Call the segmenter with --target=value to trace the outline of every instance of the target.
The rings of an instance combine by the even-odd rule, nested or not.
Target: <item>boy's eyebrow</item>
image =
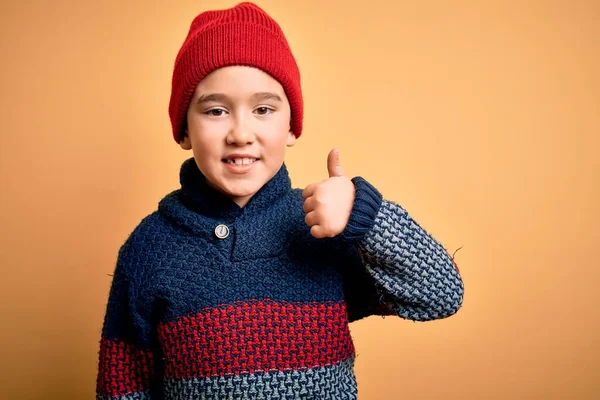
[[[197,101],[197,104],[208,102],[222,102],[228,99],[228,96],[222,93],[212,93],[208,94],[204,94],[200,95]],[[283,102],[282,98],[278,94],[270,92],[258,92],[251,95],[252,99],[256,101],[261,100],[273,100]]]
[[[257,93],[254,93],[252,97],[256,100],[273,100],[281,102],[283,101],[280,96],[275,93],[269,92],[261,92]]]
[[[199,96],[197,103],[198,104],[206,102],[221,102],[227,99],[227,96],[223,94],[219,93],[212,93],[210,94],[203,94]]]

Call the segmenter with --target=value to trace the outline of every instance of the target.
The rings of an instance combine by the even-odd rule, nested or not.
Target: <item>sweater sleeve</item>
[[[356,262],[349,262],[346,292],[350,320],[356,320],[370,315],[397,315],[403,318],[418,321],[424,321],[445,318],[456,313],[462,304],[464,289],[463,282],[455,263],[441,244],[420,226],[400,205],[382,198],[381,194],[369,183],[360,176],[352,179],[356,189],[355,201],[348,224],[340,236],[343,241],[351,244],[350,259]]]
[[[125,244],[120,251],[109,294],[100,341],[98,359],[98,371],[96,385],[96,400],[103,400],[137,400],[158,399],[157,395],[151,395],[154,384],[158,383],[156,360],[160,359],[152,349],[151,340],[151,326],[148,315],[138,303],[136,281],[135,277],[129,273],[128,262],[125,250]]]

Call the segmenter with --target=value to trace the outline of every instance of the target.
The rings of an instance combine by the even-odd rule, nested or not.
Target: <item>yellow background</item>
[[[399,202],[451,252],[462,246],[455,256],[466,286],[463,308],[451,318],[422,324],[395,318],[371,318],[351,325],[358,354],[356,369],[361,400],[396,399],[593,399],[600,391],[599,241],[600,3],[593,1],[258,1],[281,25],[299,62],[306,105],[304,133],[286,159],[295,188],[327,178],[326,159],[329,149],[338,146],[347,175],[362,175],[377,186],[386,198]],[[174,59],[194,16],[203,10],[233,6],[234,1],[3,1],[0,7],[0,175],[2,191],[0,209],[0,327],[0,399],[84,399],[93,398],[99,337],[117,250],[144,216],[152,212],[163,195],[178,187],[179,165],[192,154],[181,149],[172,139],[167,110]]]

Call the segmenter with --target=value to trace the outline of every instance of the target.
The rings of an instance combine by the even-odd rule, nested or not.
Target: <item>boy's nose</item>
[[[255,137],[251,127],[243,121],[236,121],[229,132],[227,136],[227,143],[229,144],[246,145],[244,144],[254,143]]]

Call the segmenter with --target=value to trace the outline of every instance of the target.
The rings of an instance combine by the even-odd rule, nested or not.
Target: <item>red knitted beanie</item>
[[[187,112],[192,96],[199,82],[211,72],[222,67],[234,65],[243,65],[256,67],[269,74],[283,86],[291,108],[291,130],[298,138],[302,131],[303,107],[299,70],[288,43],[279,25],[268,14],[253,3],[243,2],[232,8],[201,13],[193,20],[188,34],[175,60],[169,109],[174,139],[178,143],[183,138],[185,131]]]

